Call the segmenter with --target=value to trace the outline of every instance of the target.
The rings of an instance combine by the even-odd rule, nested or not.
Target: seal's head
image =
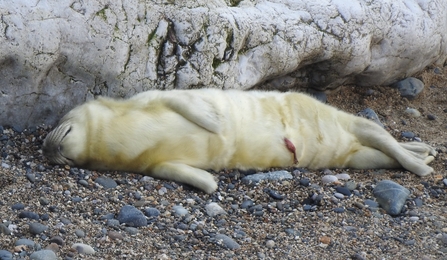
[[[84,105],[83,105],[72,110],[62,118],[58,125],[48,134],[44,141],[42,151],[43,149],[43,155],[53,164],[70,165],[70,166],[82,164],[82,154],[84,150],[85,140],[85,131],[86,127],[84,123],[85,121],[85,112]]]

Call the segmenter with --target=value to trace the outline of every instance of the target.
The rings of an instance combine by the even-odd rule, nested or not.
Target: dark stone
[[[337,213],[343,213],[344,212],[344,208],[338,207],[340,208],[334,208],[333,211]]]
[[[17,204],[13,204],[11,207],[11,209],[16,210],[20,210],[24,209],[25,205],[24,207],[24,204],[20,203],[16,203]]]
[[[302,186],[307,187],[310,185],[310,180],[306,178],[304,179],[300,179],[300,181],[299,181]]]
[[[415,197],[414,202],[416,206],[416,207],[420,207],[423,206],[423,202],[422,199],[418,198],[416,198]]]
[[[135,227],[146,226],[147,224],[147,220],[143,213],[141,211],[130,205],[126,205],[124,206],[123,206],[118,214],[117,219],[121,222],[119,223],[124,223],[129,226]]]
[[[283,200],[284,198],[284,196],[279,194],[278,192],[271,189],[265,189],[264,191],[272,198],[276,200]]]
[[[431,114],[428,114],[427,116],[428,120],[436,120],[436,116]]]
[[[410,191],[404,187],[392,181],[388,180],[383,180],[377,184],[373,191],[374,196],[375,196],[377,201],[380,205],[388,214],[393,215],[399,215],[404,205],[406,200],[410,194]]]
[[[411,100],[415,99],[418,95],[424,88],[424,83],[418,79],[416,78],[410,77],[396,83],[395,86],[399,91],[402,97],[404,97],[410,100]]]
[[[339,186],[338,186],[334,189],[338,192],[346,196],[351,196],[351,192],[348,188]]]
[[[401,133],[402,137],[411,139],[415,137],[415,134],[413,132],[407,131],[405,131]]]
[[[12,253],[8,252],[10,251],[4,250],[0,250],[0,259],[3,260],[13,260],[13,256]]]
[[[51,243],[55,243],[59,245],[60,246],[64,246],[65,243],[62,237],[58,236],[56,236],[52,237],[49,241]]]
[[[29,229],[30,233],[35,235],[38,234],[39,234],[47,230],[48,228],[48,227],[42,224],[38,223],[30,223],[29,225]]]
[[[114,188],[118,185],[113,179],[106,177],[99,177],[94,181],[104,187],[105,189],[109,189]]]
[[[8,228],[8,227],[3,224],[0,224],[0,234],[9,235],[13,232]]]
[[[18,217],[20,218],[24,218],[38,220],[40,219],[39,215],[36,213],[28,211],[23,211],[19,213]]]
[[[235,241],[231,238],[223,234],[216,234],[215,238],[217,244],[223,247],[231,250],[235,250],[240,248],[240,245]]]
[[[364,204],[368,206],[368,207],[371,211],[375,211],[379,208],[379,204],[375,201],[374,200],[366,199],[364,202]]]
[[[307,205],[307,204],[303,206],[303,210],[306,211],[308,211],[312,210],[312,206],[311,205]]]
[[[323,103],[326,103],[327,101],[327,96],[325,92],[324,91],[320,91],[313,89],[308,89],[307,92],[308,94],[318,100]]]
[[[160,215],[160,211],[158,209],[154,208],[148,208],[144,210],[144,214],[149,217],[158,217]]]
[[[384,126],[380,121],[380,120],[378,116],[375,112],[375,111],[370,108],[367,108],[361,111],[356,115],[363,117],[364,117],[373,121],[382,127],[384,127]]]
[[[243,209],[251,207],[255,204],[254,203],[252,200],[246,200],[241,204],[241,208]]]

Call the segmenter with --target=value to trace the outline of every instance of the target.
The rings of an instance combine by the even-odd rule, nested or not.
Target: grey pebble
[[[431,114],[428,114],[427,117],[428,120],[436,120],[436,116]]]
[[[55,253],[51,250],[42,250],[34,252],[30,255],[30,260],[56,260],[58,259]]]
[[[406,245],[411,246],[417,243],[416,242],[413,238],[412,240],[407,240],[403,243]]]
[[[40,204],[46,206],[44,205],[49,205],[50,202],[47,198],[41,197],[40,196],[39,201]]]
[[[137,228],[131,227],[126,227],[124,230],[131,235],[135,235],[139,233],[137,232],[139,232]]]
[[[343,229],[349,232],[356,232],[357,230],[357,228],[353,226],[344,226]]]
[[[25,205],[24,207],[24,204],[20,203],[16,203],[17,204],[13,204],[11,207],[11,209],[16,210],[20,210],[24,209]]]
[[[141,211],[130,205],[126,205],[121,208],[121,209],[117,217],[120,223],[124,223],[129,226],[138,227],[147,225],[147,220],[143,213]]]
[[[160,211],[158,209],[154,208],[148,208],[144,210],[144,214],[149,217],[158,217],[160,215]]]
[[[346,197],[342,194],[337,192],[333,194],[335,195],[334,196],[339,199],[343,199]]]
[[[26,177],[31,183],[34,183],[36,181],[36,177],[34,173],[28,173],[27,172]]]
[[[231,238],[223,234],[216,234],[215,239],[216,239],[216,243],[221,246],[227,248],[231,250],[235,250],[240,248],[240,245],[235,241]]]
[[[349,197],[350,195],[351,197],[351,192],[348,188],[339,186],[338,185],[335,189],[337,192]]]
[[[440,237],[441,242],[446,245],[447,245],[447,234],[445,233],[443,233]]]
[[[42,172],[46,170],[45,166],[44,166],[40,164],[37,166],[37,170],[40,172]]]
[[[416,207],[420,207],[423,206],[423,202],[422,199],[418,198],[416,198],[415,197],[414,202],[416,206]]]
[[[290,228],[288,228],[284,230],[289,236],[298,237],[302,236],[301,235],[301,233],[297,230]]]
[[[254,205],[254,202],[251,200],[246,200],[242,202],[241,207],[243,209],[248,208]]]
[[[446,187],[447,185],[447,179],[443,179],[443,183]]]
[[[364,202],[364,204],[368,206],[368,208],[372,211],[376,211],[379,207],[379,203],[376,202],[376,201],[368,199],[367,198]]]
[[[273,248],[275,246],[275,242],[272,240],[267,240],[266,243],[266,247],[269,248]]]
[[[402,137],[406,138],[411,139],[415,137],[415,134],[413,132],[407,131],[405,131],[401,133]]]
[[[0,234],[9,235],[13,232],[8,228],[8,227],[3,224],[0,224]]]
[[[309,88],[307,91],[308,94],[318,100],[323,103],[326,103],[327,101],[327,95],[324,91],[320,91],[313,89]]]
[[[373,191],[373,193],[381,207],[384,208],[387,213],[391,215],[398,215],[401,211],[404,205],[406,200],[410,194],[410,191],[404,187],[392,181],[388,180],[384,180],[377,183],[377,184]]]
[[[310,180],[306,178],[302,179],[299,180],[301,181],[299,181],[302,186],[306,187],[310,185]]]
[[[85,180],[81,179],[83,180],[79,180],[78,183],[85,187],[88,187],[89,185],[89,183]]]
[[[422,116],[421,115],[421,114],[417,109],[411,108],[407,108],[404,112],[409,116],[414,118]],[[406,124],[405,122],[404,126]]]
[[[353,205],[360,209],[363,209],[365,207],[364,204],[363,204],[359,202],[354,202]]]
[[[357,253],[353,255],[352,254],[351,259],[356,260],[366,260],[365,256],[364,258],[362,254],[358,253]]]
[[[35,242],[29,239],[18,239],[15,243],[16,246],[23,245],[28,246],[32,248],[34,248],[36,244],[35,243]]]
[[[174,205],[176,206],[173,206],[174,213],[178,216],[186,216],[184,215],[188,214],[188,210],[183,207],[184,206],[178,205]]]
[[[334,208],[333,211],[337,213],[342,213],[346,210],[344,208],[340,207],[336,208]]]
[[[415,216],[413,216],[409,218],[409,221],[414,222],[415,222],[419,221],[419,217]]]
[[[80,229],[76,229],[75,232],[76,236],[81,238],[85,237],[85,232],[84,231]]]
[[[402,97],[404,97],[410,100],[411,100],[415,99],[418,95],[424,88],[424,83],[420,80],[416,78],[412,77],[410,77],[396,83],[395,85],[396,87],[399,91]]]
[[[13,256],[12,253],[8,252],[10,251],[4,250],[0,250],[0,259],[3,260],[13,260]]]
[[[20,218],[24,218],[38,220],[40,219],[39,215],[36,213],[28,211],[23,211],[19,213],[18,217]]]
[[[289,179],[293,179],[293,178],[292,174],[286,171],[273,171],[275,172],[259,173],[258,173],[246,176],[242,178],[242,182],[246,184],[255,184],[262,180],[276,181],[280,180]]]
[[[366,89],[365,95],[370,96],[374,94],[376,92],[372,89],[368,89],[367,91]]]
[[[117,186],[117,185],[116,181],[112,179],[107,177],[101,176],[102,177],[98,177],[95,181],[95,183],[97,183],[104,187],[106,189],[116,188]]]
[[[118,227],[120,225],[120,221],[116,219],[108,219],[106,223],[107,226],[112,227]]]
[[[357,188],[357,183],[353,181],[349,181],[345,183],[344,187],[351,191],[352,191]]]
[[[100,221],[101,220],[113,219],[115,216],[115,214],[114,213],[107,213],[103,215],[100,217]]]
[[[56,236],[52,237],[49,241],[51,243],[55,243],[60,246],[64,246],[65,244],[65,243],[62,237],[58,236]]]
[[[61,217],[60,220],[64,225],[67,225],[72,223],[71,220],[67,219],[68,218]]]
[[[373,121],[382,127],[384,127],[384,126],[380,121],[379,117],[378,116],[375,112],[375,111],[370,108],[366,108],[358,113],[357,115],[360,116],[364,117]]]
[[[303,204],[303,209],[304,211],[308,211],[312,210],[312,206],[310,205],[305,204],[304,206]]]
[[[265,189],[264,191],[272,198],[276,200],[283,200],[284,198],[284,196],[278,193],[278,192],[271,189]]]
[[[29,231],[33,234],[39,234],[47,230],[48,228],[48,227],[42,224],[36,222],[34,223],[30,223],[29,226]]]

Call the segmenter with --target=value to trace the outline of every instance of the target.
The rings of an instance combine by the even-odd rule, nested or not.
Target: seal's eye
[[[62,138],[63,140],[71,131],[72,127],[70,126],[68,130],[67,130]]]

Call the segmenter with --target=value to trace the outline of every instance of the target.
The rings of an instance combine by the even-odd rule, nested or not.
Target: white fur
[[[212,89],[195,90],[149,91],[139,94],[127,100],[115,100],[104,98],[88,102],[70,111],[61,121],[60,125],[52,131],[44,142],[44,151],[51,162],[59,163],[63,162],[89,168],[140,172],[155,177],[184,182],[210,193],[217,189],[217,183],[207,169],[219,170],[224,168],[257,169],[294,166],[294,156],[283,140],[288,139],[296,148],[297,166],[313,168],[395,168],[402,167],[420,176],[428,175],[434,170],[426,165],[433,160],[436,153],[432,147],[422,143],[399,143],[385,130],[371,121],[338,110],[303,94],[253,91],[224,91]],[[67,134],[67,123],[71,128]]]

